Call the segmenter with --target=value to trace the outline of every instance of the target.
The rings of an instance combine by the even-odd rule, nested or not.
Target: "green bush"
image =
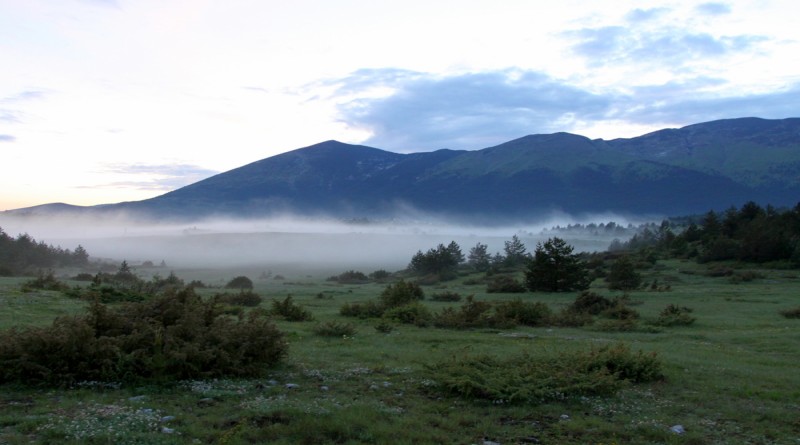
[[[219,302],[236,306],[256,307],[261,304],[263,300],[261,296],[249,290],[247,291],[242,291],[238,293],[226,293],[218,294],[214,297],[218,298]]]
[[[517,300],[499,303],[495,307],[495,317],[498,319],[512,320],[517,324],[534,327],[548,325],[552,317],[552,313],[548,306],[541,302],[527,302],[517,299]]]
[[[551,317],[550,323],[555,326],[566,327],[580,327],[592,324],[594,320],[591,314],[587,312],[577,312],[568,308],[563,310],[557,315]]]
[[[578,313],[584,313],[592,315],[597,315],[613,306],[612,301],[596,293],[588,291],[583,291],[573,302],[568,309],[573,312]]]
[[[487,302],[474,300],[473,296],[468,296],[465,303],[458,310],[448,307],[439,312],[434,315],[433,322],[434,326],[442,328],[461,329],[492,326],[494,325],[494,320],[491,312],[492,308],[491,304]]]
[[[342,323],[335,321],[328,321],[316,325],[313,330],[316,335],[334,337],[346,337],[353,336],[356,332],[354,326],[349,323]]]
[[[249,278],[245,276],[237,276],[229,281],[225,286],[226,289],[237,289],[242,291],[245,290],[252,290],[254,286],[253,281]]]
[[[263,375],[268,368],[277,364],[287,354],[287,345],[281,332],[260,311],[253,311],[246,317],[236,318],[224,315],[215,300],[205,302],[189,288],[112,309],[100,303],[94,302],[83,316],[58,317],[51,326],[15,328],[0,333],[0,382],[23,382],[29,384],[69,384],[79,381],[111,381],[118,382],[199,379],[222,377],[255,377]]]
[[[670,304],[661,311],[658,318],[655,323],[657,326],[667,326],[690,325],[696,320],[688,314],[692,312],[692,309],[671,304]]]
[[[327,281],[334,281],[343,284],[363,284],[369,282],[369,278],[363,272],[351,270],[342,273],[337,276],[330,277]]]
[[[628,383],[646,382],[662,379],[661,363],[655,354],[632,353],[628,347],[620,344],[582,352],[539,358],[535,358],[525,355],[502,359],[486,355],[474,357],[456,357],[444,362],[426,366],[428,388],[439,392],[469,399],[480,399],[503,403],[539,403],[571,397],[590,395],[610,395]]]
[[[385,308],[380,304],[371,300],[363,303],[345,303],[340,309],[340,315],[344,316],[362,318],[362,319],[369,318],[379,318],[384,314]]]
[[[780,311],[780,314],[787,318],[800,318],[800,306],[792,308],[783,310]]]
[[[415,302],[386,310],[383,315],[385,319],[399,322],[405,324],[411,324],[422,327],[427,326],[432,318],[430,310],[421,303]]]
[[[313,320],[313,316],[311,312],[301,306],[294,303],[291,294],[281,301],[273,300],[272,303],[271,313],[274,315],[282,316],[288,321],[309,321]]]
[[[424,293],[421,287],[415,283],[402,280],[387,286],[382,293],[380,297],[381,302],[385,308],[391,308],[401,306],[424,299]]]
[[[430,300],[434,301],[445,302],[456,302],[461,301],[462,298],[461,295],[456,292],[448,291],[443,292],[435,293],[431,295]]]
[[[47,272],[39,271],[38,275],[36,278],[29,280],[22,284],[21,288],[23,292],[29,292],[33,290],[43,290],[64,291],[70,288],[67,285],[56,279],[52,270]]]

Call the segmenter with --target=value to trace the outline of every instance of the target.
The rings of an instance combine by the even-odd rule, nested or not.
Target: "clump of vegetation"
[[[369,278],[363,272],[351,270],[342,273],[336,276],[329,277],[327,281],[337,282],[341,284],[364,284],[369,282]]]
[[[257,307],[262,303],[263,299],[260,295],[250,290],[237,293],[227,293],[217,294],[216,296],[219,302],[236,306]]]
[[[29,384],[71,384],[78,381],[112,381],[117,382],[211,378],[228,376],[245,377],[261,376],[268,368],[277,364],[286,354],[288,349],[282,334],[263,313],[255,311],[242,318],[225,316],[216,302],[203,300],[189,288],[113,309],[95,301],[84,316],[58,317],[51,326],[14,328],[0,333],[0,382],[23,382]]]
[[[552,312],[546,304],[541,302],[524,302],[517,298],[516,300],[498,303],[495,307],[495,316],[497,319],[513,321],[514,323],[532,327],[545,326],[550,323],[552,316]]]
[[[377,282],[383,282],[391,278],[391,273],[385,270],[381,269],[379,269],[369,274],[369,278]]]
[[[361,318],[377,318],[383,316],[387,310],[404,306],[420,301],[424,299],[424,290],[416,283],[401,280],[388,286],[382,292],[377,302],[372,300],[362,303],[347,303],[340,308],[340,314],[344,316],[349,316]]]
[[[526,285],[528,289],[534,292],[540,291],[549,292],[562,292],[588,289],[590,283],[587,267],[577,254],[573,254],[574,248],[561,239],[554,236],[543,243],[538,243],[532,260],[528,262],[528,266],[525,275]]]
[[[350,323],[343,323],[335,321],[326,321],[318,324],[314,327],[313,331],[316,335],[332,337],[349,337],[355,335],[356,331],[354,326]]]
[[[578,296],[568,308],[569,311],[576,313],[583,313],[593,315],[598,315],[613,306],[613,302],[610,300],[596,293],[588,291],[584,291]]]
[[[294,303],[292,296],[288,295],[283,301],[274,300],[272,301],[271,314],[284,317],[288,321],[310,321],[314,319],[313,314],[302,306]]]
[[[796,319],[800,318],[800,306],[792,308],[783,310],[780,311],[780,314],[787,318],[791,318]]]
[[[38,276],[22,284],[21,288],[23,292],[29,292],[35,290],[41,290],[64,291],[70,288],[67,285],[55,278],[53,271],[49,270],[48,272],[39,271]]]
[[[634,263],[629,256],[626,255],[619,258],[612,264],[608,273],[605,278],[609,289],[616,290],[630,291],[639,288],[642,282],[641,274],[636,272]]]
[[[405,324],[411,324],[422,327],[427,326],[432,319],[432,315],[429,309],[424,304],[417,302],[416,302],[388,309],[384,312],[383,316],[385,319],[394,321]]]
[[[229,281],[225,286],[226,289],[234,289],[242,291],[247,290],[252,290],[254,286],[253,281],[249,278],[245,276],[237,276]]]
[[[462,297],[459,293],[450,291],[444,291],[442,292],[435,293],[430,296],[430,300],[434,301],[443,302],[456,302],[461,301]]]
[[[374,326],[375,330],[378,332],[386,334],[391,333],[394,329],[394,327],[390,322],[383,320]]]
[[[472,296],[468,296],[465,303],[457,309],[451,307],[445,308],[441,311],[435,314],[433,321],[434,326],[442,328],[459,329],[493,326],[494,322],[491,312],[492,307],[490,303],[476,300]]]
[[[669,326],[690,325],[694,323],[695,318],[689,315],[693,310],[689,308],[672,304],[668,304],[660,313],[658,318],[655,323],[656,325],[663,326]]]
[[[340,315],[350,317],[355,317],[364,319],[367,318],[380,318],[385,311],[385,307],[381,304],[373,300],[362,303],[345,303],[340,309]]]
[[[648,354],[641,352],[633,353],[626,345],[618,344],[588,351],[561,355],[552,357],[536,358],[525,355],[503,359],[490,356],[460,357],[426,367],[431,388],[439,392],[464,398],[488,400],[497,403],[539,403],[571,397],[590,395],[610,395],[629,383],[647,382],[662,379],[661,362],[654,353]]]
[[[731,277],[730,275],[729,281],[734,284],[738,284],[744,282],[749,282],[753,281],[757,279],[763,279],[766,277],[763,273],[755,271],[744,271],[735,273]]]
[[[520,282],[511,276],[507,275],[494,275],[487,285],[486,293],[522,293],[526,292],[525,286]]]

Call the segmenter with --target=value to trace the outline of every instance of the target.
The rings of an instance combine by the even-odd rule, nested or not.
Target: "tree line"
[[[38,270],[56,267],[68,267],[73,266],[78,267],[87,266],[89,259],[89,253],[80,245],[73,250],[53,246],[42,242],[38,242],[28,234],[20,234],[16,238],[12,237],[0,228],[0,276],[28,275],[35,274]]]

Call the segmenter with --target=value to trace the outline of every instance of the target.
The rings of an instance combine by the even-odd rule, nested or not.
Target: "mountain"
[[[578,213],[611,211],[615,212],[678,215],[736,206],[750,200],[777,205],[795,205],[800,198],[800,119],[767,120],[756,118],[739,118],[696,124],[677,129],[667,129],[628,139],[602,140],[566,133],[527,136],[477,151],[440,150],[426,153],[400,154],[374,148],[329,141],[267,158],[209,178],[152,199],[93,207],[93,211],[124,210],[159,217],[195,217],[215,214],[253,216],[287,212],[310,215],[329,215],[346,218],[395,216],[411,209],[474,221],[535,216],[553,210]],[[49,206],[38,206],[38,213]]]

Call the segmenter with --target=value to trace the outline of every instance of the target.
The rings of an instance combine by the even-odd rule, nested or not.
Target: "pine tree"
[[[533,258],[528,264],[525,274],[527,288],[532,291],[561,292],[588,289],[590,282],[586,266],[579,258],[577,254],[573,254],[573,247],[569,245],[562,239],[554,237],[543,243],[538,243]]]

